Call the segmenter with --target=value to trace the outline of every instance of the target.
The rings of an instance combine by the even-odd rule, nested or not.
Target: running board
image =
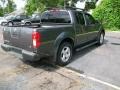
[[[76,51],[79,51],[91,46],[96,44],[98,42],[96,41],[87,45],[76,49]]]

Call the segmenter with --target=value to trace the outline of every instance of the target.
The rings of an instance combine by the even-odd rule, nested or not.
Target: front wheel
[[[72,57],[72,53],[73,49],[72,51],[72,45],[70,43],[66,42],[64,43],[62,43],[59,48],[57,55],[57,61],[56,61],[58,65],[62,66],[67,65],[70,61]]]
[[[1,26],[4,26],[5,25],[3,21],[1,24]]]
[[[30,22],[26,22],[28,23],[25,23],[25,25],[29,25],[28,26],[32,24]]]
[[[13,23],[12,22],[8,22],[7,25],[9,26],[13,26]]]
[[[98,40],[98,45],[102,45],[104,42],[104,38],[105,34],[102,32],[101,32],[99,37]]]

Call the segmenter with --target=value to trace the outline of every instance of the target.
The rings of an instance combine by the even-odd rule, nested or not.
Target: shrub
[[[101,20],[104,26],[105,27],[110,29],[115,28],[120,29],[120,0],[103,0],[99,6],[94,10],[93,11],[93,15],[96,19]]]

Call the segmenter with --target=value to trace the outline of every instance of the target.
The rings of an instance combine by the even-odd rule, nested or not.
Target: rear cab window
[[[48,10],[50,11],[45,11],[41,16],[41,23],[71,23],[71,18],[69,12],[65,10]]]

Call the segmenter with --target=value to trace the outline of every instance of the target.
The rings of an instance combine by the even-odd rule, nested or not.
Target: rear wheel
[[[72,53],[73,49],[72,51],[72,45],[70,43],[66,42],[64,43],[62,43],[59,48],[57,55],[57,61],[56,61],[58,65],[62,66],[67,65],[70,61],[72,57]]]

